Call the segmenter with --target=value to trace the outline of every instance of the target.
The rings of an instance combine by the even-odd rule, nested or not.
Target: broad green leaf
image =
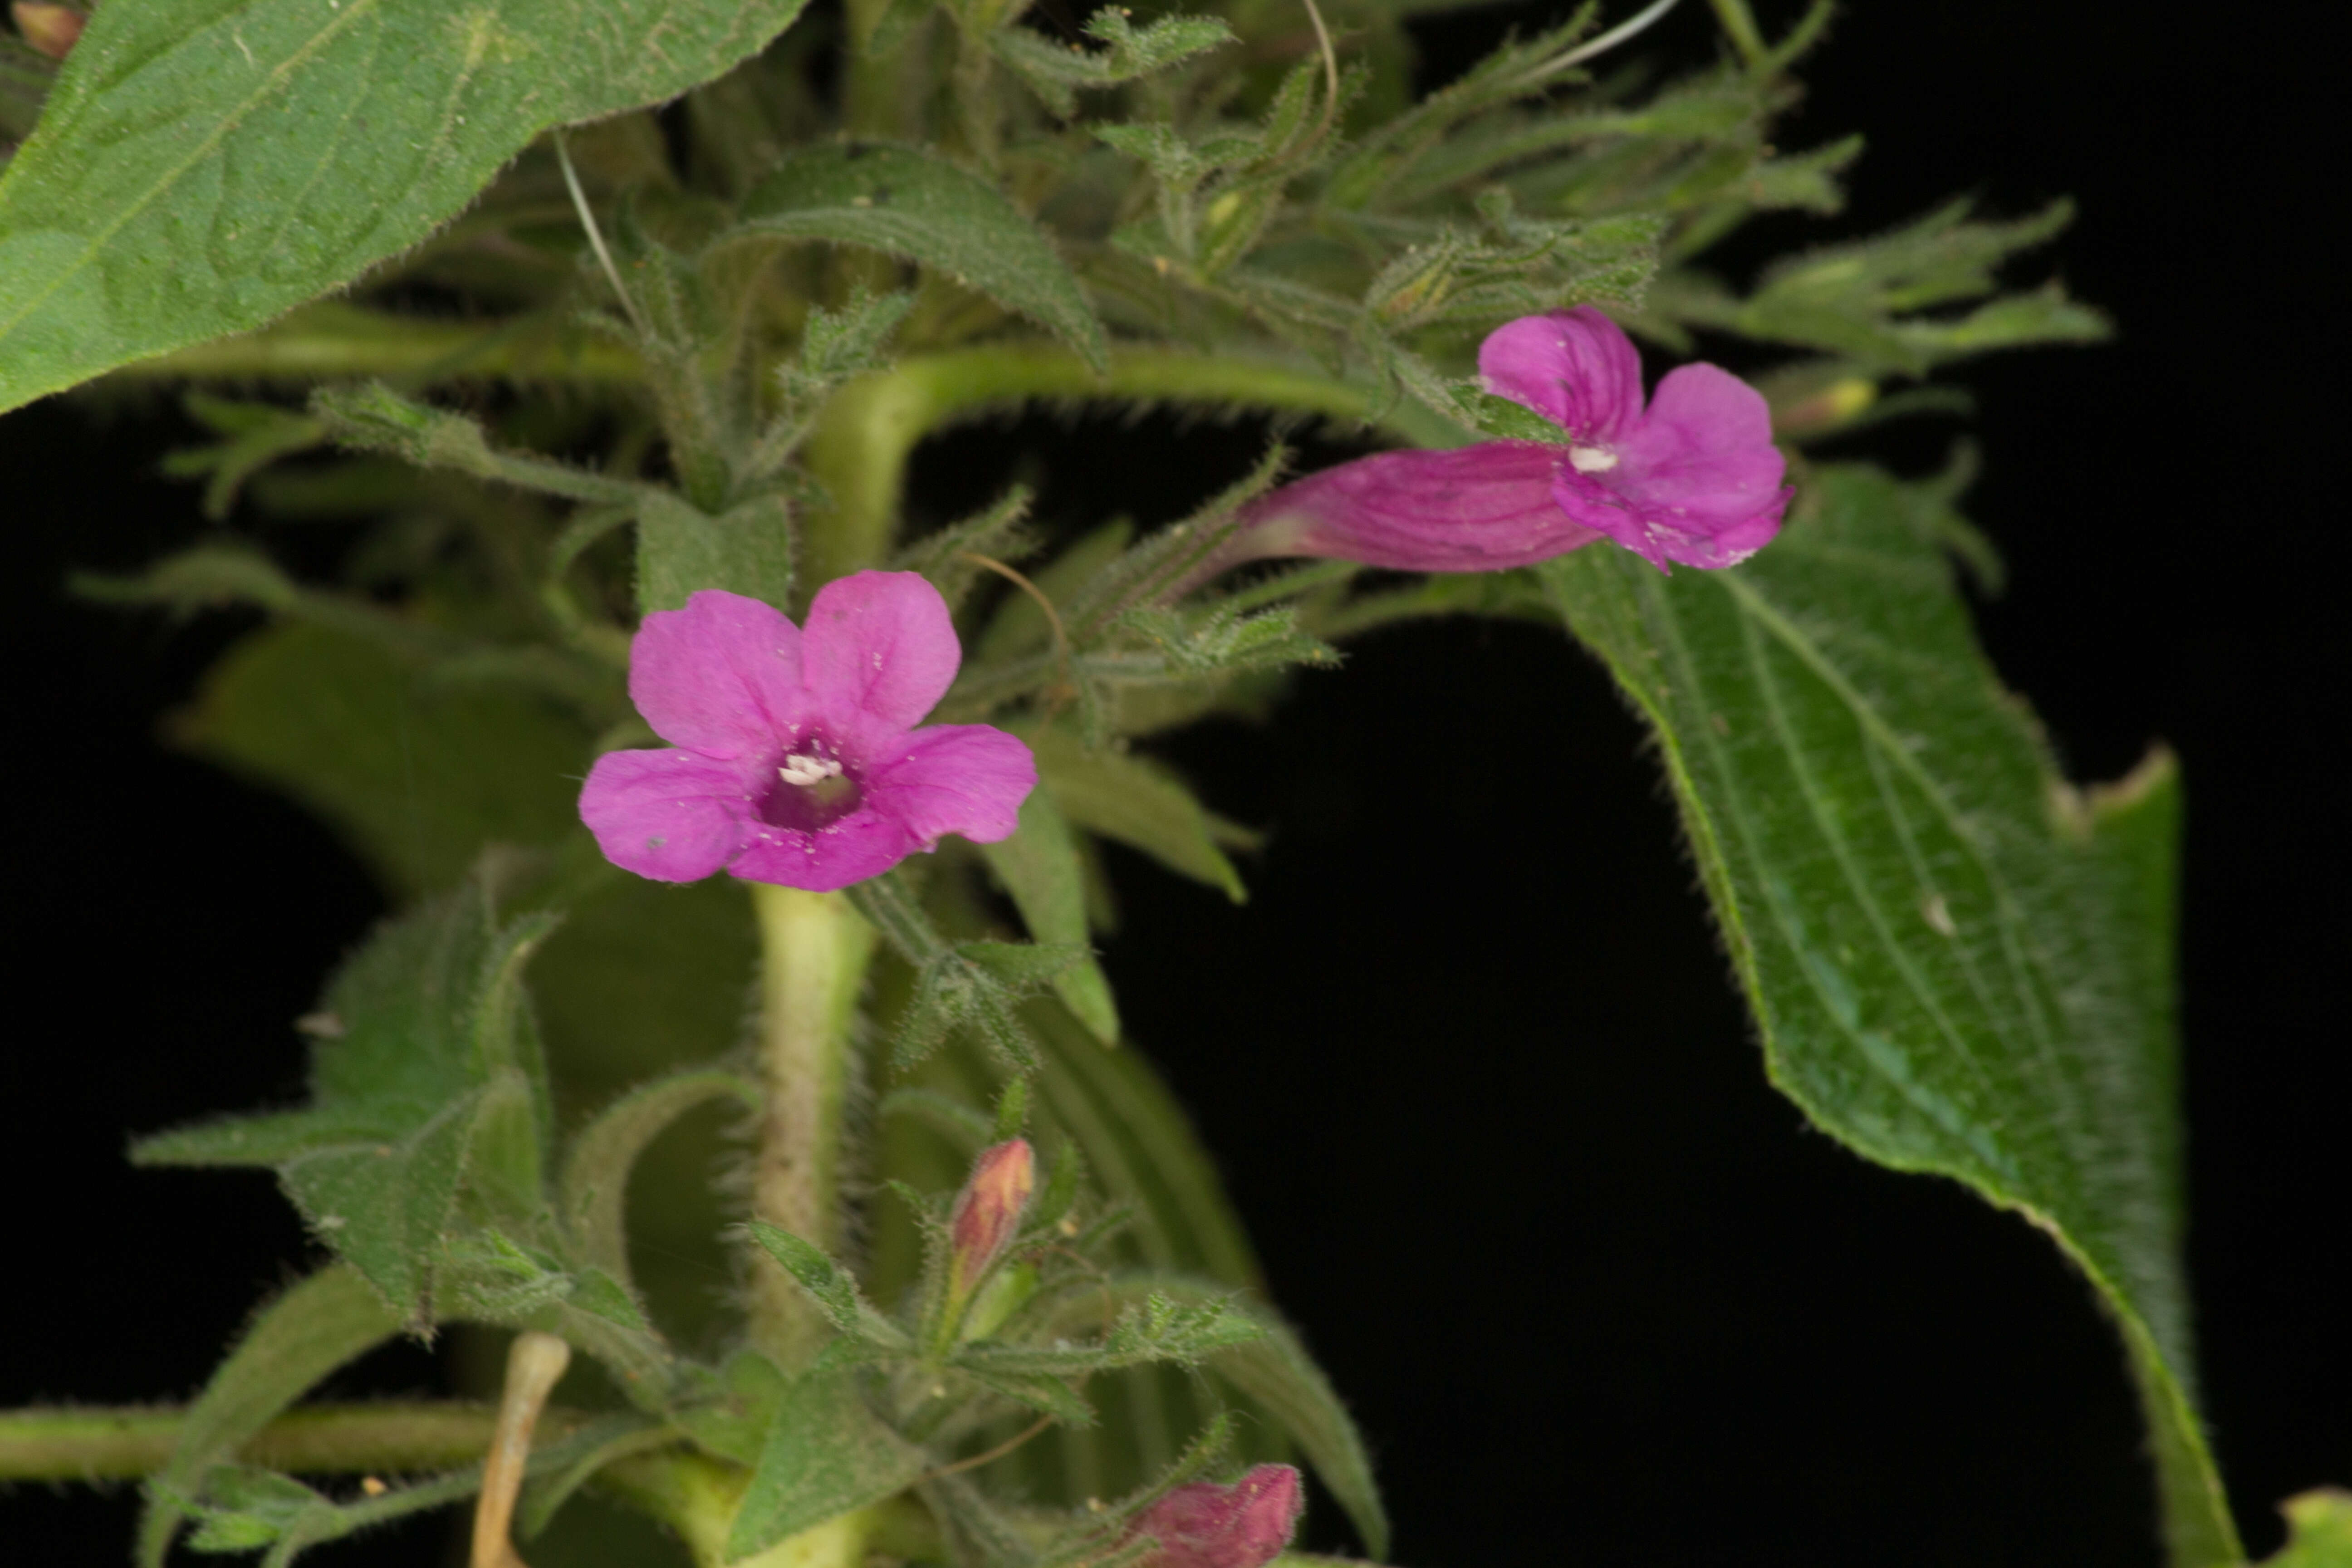
[[[2263,1568],[2352,1568],[2352,1492],[2326,1487],[2299,1494],[2281,1506],[2290,1523],[2291,1540],[2280,1552],[2264,1562]]]
[[[1041,784],[1071,824],[1138,848],[1176,872],[1221,889],[1236,903],[1246,901],[1246,891],[1234,868],[1217,845],[1220,825],[1183,784],[1154,764],[1129,752],[1108,749],[1088,750],[1077,737],[1056,728],[1038,727],[1021,731],[1036,757]]]
[[[903,1438],[875,1415],[857,1389],[856,1369],[820,1363],[793,1385],[780,1408],[730,1533],[726,1555],[730,1563],[762,1550],[776,1542],[906,1489],[929,1467],[924,1451]]]
[[[671,99],[749,57],[794,20],[805,0],[608,0],[586,9],[564,0],[451,5],[436,0],[187,0],[169,5],[114,5],[94,17],[53,90],[37,129],[0,177],[0,410],[131,361],[258,325],[414,245],[460,211],[499,168],[545,130]]]
[[[350,1267],[337,1263],[305,1279],[265,1308],[217,1370],[181,1423],[173,1458],[150,1485],[135,1556],[142,1568],[160,1568],[191,1499],[207,1473],[328,1374],[399,1331],[400,1323],[372,1286]]]
[[[435,684],[378,646],[316,626],[278,625],[247,636],[207,674],[195,702],[174,719],[173,738],[196,753],[293,796],[340,829],[391,888],[408,896],[448,887],[490,841],[528,845],[553,844],[576,824],[576,796],[592,740],[582,724],[552,706],[506,691]]]
[[[409,1321],[430,1322],[429,1275],[470,1163],[492,1205],[531,1212],[547,1115],[536,1036],[521,991],[520,966],[553,922],[542,914],[498,924],[486,889],[477,882],[385,925],[331,980],[319,1011],[311,1016],[310,1107],[297,1111],[217,1122],[141,1141],[132,1159],[143,1164],[276,1165],[288,1193],[322,1238],[361,1271]]]
[[[1089,937],[1079,845],[1050,797],[1044,790],[1033,790],[1021,807],[1018,830],[1012,837],[982,847],[988,865],[1011,895],[1033,937],[1040,943],[1084,947]],[[1053,978],[1054,988],[1074,1015],[1107,1045],[1116,1042],[1120,1029],[1110,985],[1098,963],[1089,956],[1064,969]]]
[[[2181,1202],[2170,963],[2178,795],[2172,767],[2161,753],[2119,789],[2084,796],[2063,783],[2030,714],[2000,687],[1978,648],[1937,540],[1950,532],[1944,486],[1906,485],[1866,467],[1822,468],[1780,541],[1738,570],[1661,574],[1623,552],[1594,549],[1560,558],[1542,570],[1560,610],[1654,726],[1738,973],[1761,1026],[1771,1079],[1824,1130],[1879,1163],[1951,1175],[2046,1230],[2092,1280],[2121,1328],[2151,1426],[2173,1559],[2179,1568],[2237,1563],[2241,1554],[2197,1416],[2179,1245]]]
[[[901,256],[983,294],[1044,326],[1075,348],[1098,373],[1108,369],[1108,351],[1100,325],[1076,280],[1041,230],[994,187],[943,161],[912,148],[872,142],[847,142],[798,149],[745,200],[740,233],[826,240]]]

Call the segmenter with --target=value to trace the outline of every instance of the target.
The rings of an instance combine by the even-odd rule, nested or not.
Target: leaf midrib
[[[269,72],[263,85],[238,104],[234,113],[225,114],[215,127],[133,202],[126,204],[113,221],[100,227],[72,263],[55,271],[43,288],[27,299],[16,313],[0,323],[0,340],[5,340],[29,316],[89,266],[92,258],[116,235],[206,157],[299,68],[306,63],[339,34],[378,9],[383,0],[346,0],[346,5],[306,43]],[[233,25],[226,16],[216,26]]]

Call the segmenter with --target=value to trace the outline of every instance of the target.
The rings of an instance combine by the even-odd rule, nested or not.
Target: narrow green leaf
[[[1103,331],[1079,284],[1041,230],[992,185],[917,149],[879,142],[850,142],[797,149],[745,202],[740,233],[827,240],[902,256],[993,299],[1061,337],[1099,372],[1108,368]]]
[[[2241,1553],[2197,1416],[2179,1245],[2181,1205],[2169,962],[2177,799],[2171,766],[2159,756],[2122,791],[2087,803],[2063,781],[2024,708],[2001,689],[1976,646],[1938,540],[1949,532],[1940,485],[1906,485],[1866,467],[1823,468],[1779,542],[1736,571],[1661,574],[1618,552],[1580,551],[1542,569],[1560,610],[1655,728],[1692,841],[1765,1045],[1770,1077],[1819,1126],[1881,1164],[1950,1175],[2045,1229],[2092,1280],[2121,1328],[2149,1418],[2176,1568],[2236,1563]]]
[[[761,495],[732,508],[720,517],[709,516],[667,491],[647,490],[638,501],[637,596],[641,612],[680,609],[694,591],[716,587],[782,606],[790,604],[793,580],[793,543],[789,506],[781,495]]]
[[[1108,749],[1088,750],[1079,739],[1059,729],[1042,727],[1022,731],[1036,757],[1042,784],[1071,824],[1138,848],[1180,874],[1219,889],[1238,904],[1248,896],[1237,872],[1217,845],[1215,819],[1182,784],[1160,768],[1131,753]]]
[[[858,1390],[855,1368],[825,1366],[821,1363],[791,1388],[779,1410],[727,1540],[726,1557],[730,1563],[761,1551],[779,1541],[906,1489],[928,1468],[928,1456],[876,1417]]]
[[[182,1422],[173,1458],[149,1486],[135,1554],[142,1568],[160,1568],[185,1511],[180,1500],[193,1497],[206,1473],[328,1374],[396,1333],[401,1321],[356,1270],[337,1263],[305,1279],[260,1311],[237,1345],[217,1369]]]
[[[1040,943],[1085,947],[1089,936],[1085,900],[1083,864],[1077,841],[1047,792],[1034,789],[1021,807],[1018,831],[1010,838],[982,847],[983,856],[1015,903],[1032,936]],[[1053,978],[1054,988],[1075,1016],[1105,1044],[1116,1043],[1119,1031],[1118,1014],[1107,974],[1090,955],[1070,964]]]
[[[684,1072],[638,1088],[610,1107],[575,1136],[567,1153],[562,1184],[563,1220],[583,1261],[625,1285],[630,1280],[625,1205],[630,1173],[646,1146],[685,1112],[711,1100],[732,1097],[752,1110],[760,1104],[756,1088],[732,1073],[712,1070]]]
[[[0,410],[134,360],[257,325],[412,246],[458,212],[501,166],[544,130],[670,99],[745,59],[794,20],[805,0],[606,0],[586,13],[566,0],[527,0],[456,7],[432,0],[189,0],[183,5],[109,6],[95,16],[58,79],[37,130],[0,177]]]
[[[793,1277],[838,1331],[852,1337],[890,1350],[903,1350],[908,1342],[904,1332],[865,1300],[853,1277],[818,1247],[761,1219],[751,1220],[750,1231],[759,1245]]]

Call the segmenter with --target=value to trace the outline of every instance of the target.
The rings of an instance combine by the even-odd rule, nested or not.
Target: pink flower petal
[[[739,768],[688,750],[667,749],[614,752],[598,758],[584,783],[580,800],[581,815],[608,860],[626,870],[656,880],[681,882],[699,880],[724,867],[743,841],[751,826],[751,805]]]
[[[961,656],[947,606],[936,588],[918,574],[866,571],[826,584],[816,595],[804,625],[803,658],[807,686],[819,712],[843,731],[878,739],[878,734],[912,729],[935,706],[955,677]]]
[[[1494,331],[1480,346],[1479,367],[1488,391],[1516,401],[1561,426],[1570,435],[1608,444],[1641,417],[1643,404],[1642,369],[1638,353],[1622,330],[1598,309],[1587,305],[1573,310],[1517,319]]]
[[[885,872],[910,854],[929,847],[917,840],[899,821],[868,805],[814,833],[760,825],[753,829],[754,837],[729,869],[739,879],[817,891],[833,891]]]
[[[1176,1488],[1140,1513],[1130,1527],[1129,1539],[1149,1538],[1156,1544],[1139,1559],[1139,1568],[1258,1568],[1278,1556],[1288,1543],[1303,1505],[1299,1473],[1289,1465],[1257,1465],[1231,1486],[1199,1483]]]
[[[1310,475],[1255,502],[1244,516],[1241,559],[1290,554],[1328,557],[1398,570],[1471,573],[1519,566],[1562,553],[1599,536],[1563,513],[1552,498],[1552,473],[1562,462],[1565,449],[1525,442],[1495,442],[1443,451],[1406,451],[1378,454]]]
[[[802,635],[780,611],[756,599],[716,589],[694,593],[683,609],[647,614],[631,645],[629,692],[638,710],[663,739],[710,757],[728,759],[772,749],[782,728],[798,719],[806,703],[802,694]]]
[[[894,817],[919,847],[928,849],[944,834],[954,833],[979,843],[1001,842],[1015,830],[1019,807],[1037,782],[1034,759],[1026,744],[1013,735],[987,725],[935,725],[913,732],[870,773],[866,795],[872,809]]]

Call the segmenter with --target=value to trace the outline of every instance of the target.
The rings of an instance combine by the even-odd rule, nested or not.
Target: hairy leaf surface
[[[1866,467],[1825,468],[1780,541],[1738,570],[1661,574],[1626,554],[1594,548],[1551,562],[1543,572],[1565,619],[1601,656],[1655,731],[1729,949],[1762,1033],[1771,1079],[1823,1129],[1880,1164],[1951,1175],[2048,1231],[2092,1280],[2121,1327],[2151,1424],[2176,1565],[2236,1563],[2240,1553],[2196,1415],[2180,1245],[2181,1203],[2170,963],[2178,795],[2170,761],[2160,752],[2121,787],[2084,796],[2063,781],[2030,714],[2000,687],[1978,648],[1937,541],[1953,531],[1944,487],[1904,484]]]
[[[134,360],[260,324],[412,246],[458,212],[504,163],[549,128],[657,102],[720,74],[788,26],[806,0],[609,0],[589,7],[549,0],[185,0],[169,5],[114,5],[92,19],[53,91],[37,129],[0,177],[0,411]]]

